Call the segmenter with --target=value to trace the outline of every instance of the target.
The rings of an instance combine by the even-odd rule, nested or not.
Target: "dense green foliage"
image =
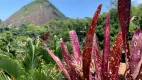
[[[83,45],[82,42],[83,44],[86,34],[86,32],[88,28],[90,25],[91,20],[92,18],[87,17],[83,19],[69,19],[65,21],[56,20],[48,22],[45,24],[44,25],[45,28],[47,28],[48,32],[52,34],[52,35],[56,35],[60,38],[63,38],[65,42],[70,40],[69,38],[69,34],[68,34],[70,30],[74,30],[76,31],[79,38],[79,39],[82,43],[79,44]],[[116,17],[117,15],[117,11],[116,9],[112,9],[110,10],[111,20],[111,41],[113,41],[115,36],[117,33],[119,29],[117,28],[119,27],[118,20]],[[102,13],[99,18],[97,26],[97,29],[96,33],[99,41],[100,41],[100,45],[102,49],[103,39],[104,39],[103,36],[104,33],[103,32],[105,24],[105,19],[106,13]]]
[[[39,36],[48,31],[44,28],[42,28],[29,23],[28,24],[24,24],[19,27],[20,28],[15,28],[1,27],[0,30],[0,75],[2,79],[3,80],[8,80],[7,77],[9,77],[18,80],[56,80],[62,80],[63,78],[62,74],[61,73],[57,68],[53,61],[47,54],[47,53],[41,45],[40,46]],[[4,75],[5,74],[7,75]]]
[[[132,8],[132,12],[131,15],[135,16],[134,21],[133,19],[133,23],[137,25],[138,26],[142,27],[142,13],[141,15],[142,9],[142,4],[140,4],[136,7],[133,6]]]

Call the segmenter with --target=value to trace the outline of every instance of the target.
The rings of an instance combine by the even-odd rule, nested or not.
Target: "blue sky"
[[[99,4],[103,4],[102,12],[107,11],[109,10],[110,6],[110,0],[48,0],[57,7],[65,16],[73,18],[77,18],[92,17],[96,9]],[[5,20],[18,10],[25,5],[33,1],[34,0],[1,0],[0,3],[0,19]],[[133,2],[138,3],[142,3],[142,0],[132,0]]]

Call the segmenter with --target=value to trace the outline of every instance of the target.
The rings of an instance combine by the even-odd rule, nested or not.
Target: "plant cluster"
[[[68,50],[67,47],[63,41],[60,44],[60,46],[62,50],[62,54],[65,64],[62,64],[61,60],[56,56],[54,54],[47,46],[44,40],[41,37],[41,42],[51,57],[54,59],[58,66],[63,72],[68,79],[69,80],[141,80],[142,78],[141,71],[142,69],[141,64],[142,66],[141,49],[142,49],[141,44],[141,34],[142,30],[141,29],[137,29],[134,33],[131,43],[132,44],[129,44],[128,39],[128,35],[130,19],[130,14],[131,0],[118,0],[118,16],[121,28],[120,26],[120,28],[117,36],[114,42],[114,44],[111,49],[110,46],[110,19],[109,14],[110,13],[106,14],[106,19],[104,33],[104,44],[102,56],[100,51],[98,45],[98,43],[95,33],[97,23],[100,12],[102,5],[99,5],[95,13],[91,24],[89,28],[87,33],[86,38],[84,45],[84,49],[82,50],[80,50],[80,44],[79,46],[78,36],[77,36],[75,31],[70,31],[70,40],[71,42],[74,55],[71,55]],[[118,72],[120,63],[120,59],[122,52],[124,49],[127,68],[124,75],[119,75]]]
[[[40,42],[39,39],[33,40],[30,38],[28,38],[27,42],[26,40],[26,45],[21,45],[20,44],[21,48],[15,55],[10,54],[9,52],[5,52],[1,50],[0,51],[0,80],[62,80],[63,78],[61,71],[58,70],[55,64],[50,61],[48,57],[48,56],[44,55],[47,54],[43,48],[44,47],[40,46]],[[48,58],[45,61],[44,57]],[[45,54],[44,54],[42,53],[46,53]]]
[[[68,78],[70,80],[112,80],[136,80],[141,79],[141,49],[141,34],[142,30],[136,25],[140,26],[141,20],[141,6],[136,7],[131,5],[131,13],[130,10],[130,0],[119,0],[118,9],[114,7],[107,13],[105,12],[99,15],[101,8],[100,4],[93,18],[86,17],[83,19],[73,19],[69,18],[66,20],[56,20],[50,21],[46,23],[41,27],[30,23],[24,24],[16,28],[5,27],[4,25],[0,25],[0,80],[59,80],[63,80]],[[126,68],[125,74],[121,75],[118,71],[120,66],[120,58],[123,51],[125,52],[127,69]],[[132,16],[136,16],[133,21],[131,20],[129,25],[130,14]],[[40,37],[41,43],[39,40],[39,36],[44,33],[47,33]],[[34,2],[41,2],[45,0],[37,0]],[[62,70],[66,77],[63,76],[61,70]],[[86,32],[89,27],[88,33]],[[40,44],[43,43],[44,47]],[[117,2],[115,2],[115,7]],[[63,58],[63,63],[61,62]],[[57,68],[58,65],[60,69]],[[56,60],[57,65],[55,63]],[[47,44],[46,46],[45,41]]]

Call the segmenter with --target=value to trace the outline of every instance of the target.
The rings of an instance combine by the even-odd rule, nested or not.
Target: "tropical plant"
[[[24,69],[21,64],[20,65],[18,61],[11,58],[3,54],[0,54],[0,69],[5,72],[9,75],[11,75],[9,76],[13,79],[11,80],[18,79],[22,74],[23,76],[25,72]],[[1,74],[3,73],[3,75],[4,75],[3,71]],[[6,74],[5,76],[7,76]]]
[[[4,74],[5,73],[1,71],[0,74],[0,80],[11,80],[9,77]]]
[[[47,51],[56,62],[59,67],[64,73],[68,80],[93,80],[91,79],[100,80],[141,80],[142,78],[142,74],[141,76],[142,69],[141,64],[142,66],[141,49],[142,49],[141,44],[141,29],[137,29],[134,34],[133,37],[131,44],[131,47],[129,47],[128,38],[128,34],[130,19],[130,12],[131,0],[118,0],[118,16],[121,28],[115,40],[114,44],[112,48],[110,48],[110,23],[109,14],[106,15],[106,20],[104,32],[104,47],[102,57],[98,46],[98,45],[96,37],[94,33],[95,31],[98,18],[101,8],[102,4],[101,6],[100,4],[93,18],[91,26],[90,26],[86,36],[85,46],[84,47],[83,52],[81,52],[79,44],[78,38],[75,31],[70,31],[70,37],[73,50],[74,56],[73,56],[68,52],[67,47],[64,42],[61,42],[60,44],[62,51],[63,59],[64,57],[65,66],[64,66],[59,58],[52,53],[52,52],[47,46],[44,40],[40,39],[42,41],[41,42]],[[120,63],[120,59],[122,51],[123,48],[126,56],[126,62],[127,68],[124,75],[119,75],[118,72]],[[67,66],[67,70],[66,68]]]
[[[64,80],[64,78],[61,74],[61,71],[58,70],[56,65],[52,64],[48,64],[48,65],[43,64],[41,70],[40,68],[36,69],[32,69],[28,71],[30,72],[20,77],[18,80]]]
[[[61,73],[62,72],[58,70],[56,65],[50,62],[49,64],[46,64],[43,58],[42,59],[43,54],[39,54],[41,53],[39,49],[41,49],[42,45],[40,48],[39,43],[40,45],[39,40],[40,39],[36,39],[34,40],[30,38],[28,38],[27,43],[26,42],[25,48],[21,49],[21,54],[20,52],[16,54],[16,57],[11,54],[7,52],[5,52],[1,50],[0,51],[0,80],[63,80],[64,78]]]

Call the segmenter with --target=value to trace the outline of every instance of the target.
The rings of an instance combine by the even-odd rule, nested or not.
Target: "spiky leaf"
[[[126,52],[127,47],[128,35],[129,28],[130,16],[130,10],[131,4],[131,0],[118,0],[118,12],[119,20],[121,27],[122,32],[123,36],[122,34],[123,40],[123,45],[125,50],[125,54]],[[127,56],[128,55],[126,55],[126,56]]]
[[[67,49],[67,46],[63,43],[65,42],[61,42],[60,45],[62,50],[62,54],[65,62],[67,64],[69,75],[70,73],[71,80],[81,80],[81,77],[78,70],[77,72],[77,69],[74,68],[77,68],[75,64],[74,66],[73,63],[76,64],[75,59],[73,59],[73,58],[69,53]]]
[[[109,74],[108,79],[109,80],[117,80],[118,78],[118,73],[120,61],[120,57],[122,52],[122,34],[123,33],[119,32],[115,40],[114,44],[110,53],[109,67],[108,76]]]
[[[101,80],[102,78],[102,59],[101,58],[99,49],[97,40],[96,35],[95,33],[93,39],[93,44],[92,53],[94,54],[94,58],[95,68],[96,76],[95,76],[97,80]]]
[[[81,56],[82,58],[81,54],[80,47],[77,34],[76,33],[73,29],[72,31],[70,31],[69,35],[70,33],[70,38],[73,50],[75,58],[77,61],[77,63],[81,62]]]
[[[108,13],[107,12],[106,18],[106,22],[104,32],[105,30],[104,35],[104,47],[103,52],[102,65],[102,74],[104,79],[106,79],[107,75],[108,62],[108,58],[110,51],[110,18]]]
[[[71,80],[70,76],[66,69],[63,65],[60,59],[51,52],[53,51],[50,50],[42,39],[40,39],[42,44],[45,48],[46,50],[49,54],[54,60],[57,64],[61,71],[63,71],[63,72],[68,79],[69,80]]]
[[[140,56],[142,52],[142,32],[139,28],[138,30],[136,30],[133,36],[131,44],[130,53],[131,58],[129,59],[131,59],[130,62],[130,67],[131,73],[132,75],[137,65],[141,58],[141,56]]]
[[[84,79],[89,80],[89,71],[91,59],[92,46],[93,44],[92,45],[93,41],[93,38],[96,27],[96,26],[101,9],[102,5],[103,4],[100,4],[97,9],[97,10],[94,15],[91,26],[89,28],[87,33],[86,38],[85,44],[83,52],[83,73]]]

